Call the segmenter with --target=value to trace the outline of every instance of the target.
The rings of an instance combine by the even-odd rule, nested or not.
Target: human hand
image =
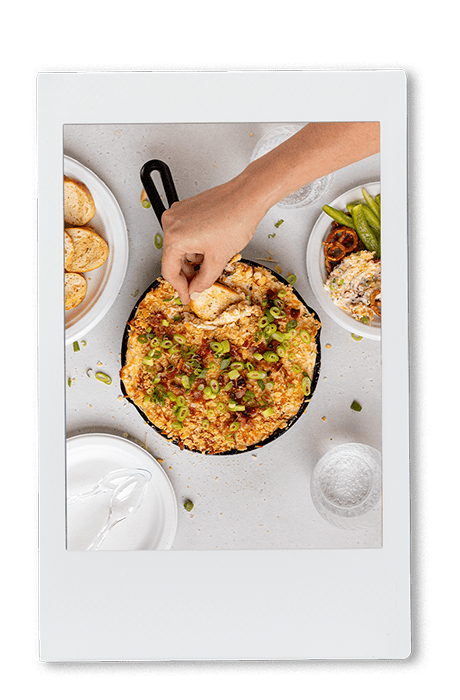
[[[265,207],[255,198],[251,198],[245,186],[243,175],[237,178],[187,199],[175,203],[162,215],[162,225],[164,233],[164,240],[162,266],[162,275],[178,292],[183,304],[187,304],[192,294],[198,294],[211,286],[219,276],[231,258],[245,247],[255,233],[257,225],[265,213]],[[195,267],[198,264],[202,265],[195,276]]]

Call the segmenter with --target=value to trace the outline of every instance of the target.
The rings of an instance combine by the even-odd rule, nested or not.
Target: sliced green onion
[[[208,429],[210,425],[210,423],[208,419],[203,419],[202,422],[202,426],[204,429]]]
[[[75,352],[80,350],[79,344],[78,341],[74,341],[73,344],[73,349]]]
[[[285,347],[281,344],[279,344],[276,349],[276,352],[277,354],[280,358],[285,357],[286,353],[287,352]]]
[[[254,379],[259,380],[257,379],[262,379],[267,376],[266,372],[254,370],[255,371],[252,371],[248,372],[248,378],[250,379]],[[262,359],[263,355],[261,358]]]
[[[230,365],[231,359],[232,358],[225,358],[221,360],[220,364],[220,368],[221,370],[225,369]]]
[[[71,387],[71,378],[69,377],[67,382],[69,387]]]
[[[184,508],[189,512],[193,509],[194,505],[190,500],[187,500],[184,504]]]
[[[112,383],[112,379],[106,374],[102,372],[97,372],[95,376],[96,376],[96,380],[97,379],[108,385],[110,385]]]
[[[270,381],[271,382],[266,382],[265,387],[266,390],[271,391],[274,387],[274,382]]]
[[[307,330],[303,329],[301,329],[300,332],[300,337],[303,342],[307,344],[311,342],[311,337]]]
[[[270,407],[261,412],[264,417],[267,417],[273,414],[274,413],[274,409],[271,407]]]
[[[162,323],[163,326],[168,327],[170,325],[168,320],[164,319],[163,319],[161,323]]]
[[[168,348],[172,347],[173,343],[169,338],[165,338],[161,341],[160,345],[164,348]]]
[[[232,363],[231,364],[230,366],[232,369],[241,370],[244,368],[244,364],[241,362],[237,361]]]
[[[225,411],[226,408],[224,403],[220,402],[217,405],[217,409],[222,412]]]
[[[209,344],[214,353],[222,353],[222,345],[221,343],[216,341],[213,341]]]
[[[264,389],[265,391],[265,384],[262,379],[258,379],[257,382],[257,383],[263,393]]]
[[[305,396],[309,396],[311,389],[311,381],[309,377],[308,376],[304,376],[302,380],[302,390]]]
[[[353,401],[350,407],[353,410],[358,412],[362,410],[362,406],[356,401]]]
[[[179,421],[183,422],[183,421],[187,416],[189,412],[189,410],[187,406],[184,406],[180,407],[178,412],[177,413],[177,417]]]
[[[148,342],[148,337],[144,335],[139,335],[137,338],[138,342],[143,344]]]
[[[148,356],[145,356],[142,361],[143,363],[144,364],[148,366],[153,366],[154,362],[153,358]]]
[[[182,423],[178,421],[173,421],[172,423],[172,427],[178,430],[181,430],[183,427]]]
[[[211,386],[205,386],[204,390],[203,391],[204,395],[209,398],[213,398],[214,394],[213,389],[212,390]]]
[[[264,352],[263,357],[266,361],[270,362],[274,362],[278,361],[279,357],[278,354],[272,351],[268,351]]]
[[[293,274],[289,274],[286,279],[287,279],[287,281],[290,285],[294,285],[297,280],[297,277]]]
[[[266,310],[265,312],[265,316],[266,316],[269,322],[269,323],[273,323],[274,319],[274,318],[271,313],[270,310]]]
[[[228,353],[230,350],[230,344],[228,340],[223,340],[221,343],[223,353]]]
[[[362,340],[362,336],[357,335],[353,333],[352,332],[351,336],[354,340],[358,341]]]
[[[302,371],[300,366],[296,364],[293,364],[292,367],[292,371],[297,374],[302,372],[300,371]]]
[[[276,324],[272,323],[270,323],[264,330],[264,334],[267,334],[265,335],[270,336],[277,331],[277,327]]]
[[[175,334],[173,337],[174,341],[177,343],[182,344],[186,343],[186,338],[183,336],[179,334]]]
[[[174,300],[176,305],[182,306],[183,305],[181,300],[180,297],[176,297],[178,298],[174,298],[176,299]]]
[[[278,297],[282,299],[282,298],[286,297],[287,293],[287,290],[283,288],[281,289],[280,289],[277,295]]]
[[[232,369],[228,374],[229,379],[233,380],[238,378],[240,376],[240,372],[236,369]]]
[[[233,385],[231,381],[227,383],[224,388],[226,391],[230,391],[232,389]]]
[[[278,341],[279,342],[283,342],[284,340],[284,334],[278,331],[276,331],[272,336],[273,339]]]
[[[295,385],[293,384],[289,384],[287,387],[287,392],[289,395],[293,393],[295,389]]]
[[[181,382],[184,388],[188,389],[189,387],[190,389],[190,380],[188,376],[186,375],[182,375],[181,378]]]
[[[212,379],[210,382],[210,386],[215,396],[216,395],[220,392],[220,387],[218,382],[216,379]]]
[[[283,222],[284,224],[284,220],[282,219],[281,219],[276,223],[274,224],[276,228],[280,228],[279,227]]]
[[[297,321],[294,319],[287,323],[286,328],[287,331],[290,331],[296,328],[297,326]],[[293,337],[292,334],[291,337]]]
[[[269,323],[269,319],[265,316],[261,318],[258,323],[259,328],[262,329],[266,327]]]
[[[209,418],[213,418],[215,417],[215,413],[214,410],[210,409],[208,411],[207,409],[207,414]]]
[[[237,431],[240,426],[239,422],[238,421],[234,421],[229,427],[230,431],[233,432]]]
[[[254,371],[255,367],[254,366],[251,362],[247,362],[245,366],[245,368],[249,371]]]
[[[157,233],[155,236],[154,243],[155,241],[155,246],[157,249],[161,249],[163,245],[163,239],[161,235],[162,234]]]
[[[260,353],[256,352],[255,354],[254,352],[254,358],[258,360],[259,360],[263,359],[263,355]]]
[[[274,318],[279,318],[283,314],[282,310],[278,307],[276,306],[274,306],[270,308],[270,312]]]
[[[185,404],[185,398],[182,396],[177,396],[176,401],[177,405],[180,406],[184,406]]]
[[[173,391],[168,391],[167,394],[167,396],[171,401],[176,402],[177,397],[176,396]]]

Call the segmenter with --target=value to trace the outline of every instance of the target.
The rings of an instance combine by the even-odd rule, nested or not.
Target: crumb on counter
[[[328,343],[324,346],[328,349],[332,348],[331,347],[331,344]]]

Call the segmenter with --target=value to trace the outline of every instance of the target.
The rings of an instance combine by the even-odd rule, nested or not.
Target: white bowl
[[[336,306],[324,286],[327,277],[327,273],[322,245],[329,232],[332,221],[331,217],[322,211],[311,232],[307,248],[306,260],[308,277],[315,296],[327,314],[342,327],[359,336],[376,340],[381,340],[381,320],[376,315],[370,327],[361,323]],[[345,210],[347,204],[357,199],[362,199],[362,188],[364,187],[370,195],[374,197],[380,193],[381,187],[380,182],[373,182],[364,184],[349,190],[328,204],[336,209]]]

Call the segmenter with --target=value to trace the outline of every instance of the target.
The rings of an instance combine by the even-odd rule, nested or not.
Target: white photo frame
[[[411,654],[410,593],[410,544],[407,219],[407,148],[406,77],[402,70],[361,71],[290,71],[95,73],[43,73],[38,76],[38,110],[39,418],[40,656],[43,661],[278,660],[325,659],[405,659]],[[62,277],[62,203],[63,129],[68,124],[300,123],[317,121],[378,121],[381,128],[382,221],[390,221],[381,249],[392,278],[383,276],[382,369],[383,540],[381,548],[349,549],[289,549],[246,551],[106,551],[96,554],[66,550],[66,441],[64,342],[65,332]]]

